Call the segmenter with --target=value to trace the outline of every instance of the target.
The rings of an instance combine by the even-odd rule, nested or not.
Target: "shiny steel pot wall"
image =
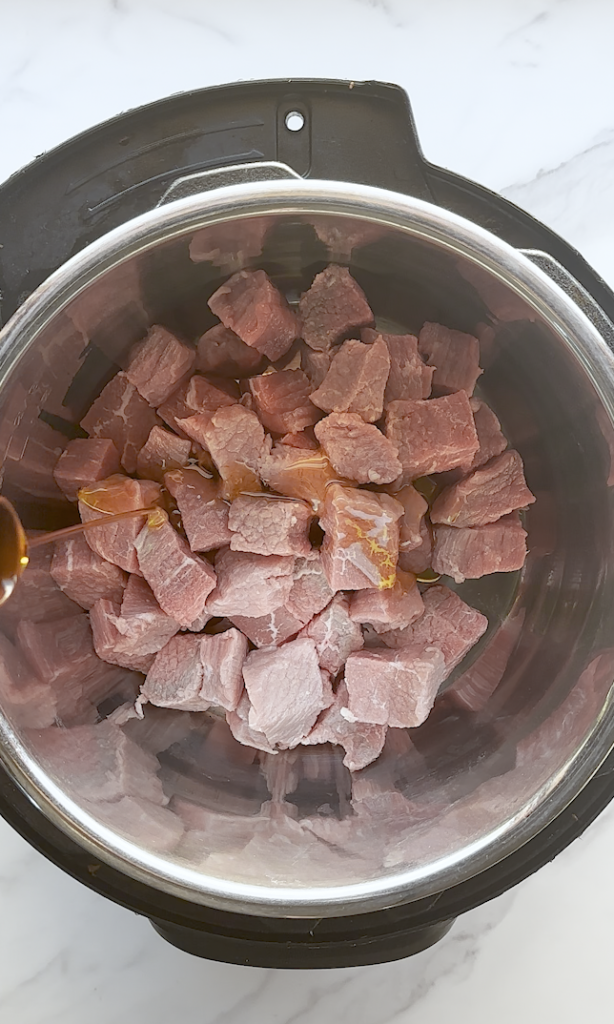
[[[60,522],[66,510],[50,472],[69,425],[79,419],[149,325],[159,321],[193,338],[213,324],[206,300],[224,277],[240,266],[264,267],[292,299],[330,259],[346,262],[367,293],[380,326],[415,331],[426,318],[481,335],[484,393],[525,462],[528,482],[538,500],[527,513],[530,553],[524,572],[463,584],[460,593],[490,617],[488,634],[448,683],[426,725],[409,733],[393,729],[379,762],[352,779],[335,748],[315,748],[262,758],[235,743],[219,719],[150,710],[145,722],[125,726],[132,740],[157,756],[166,796],[172,799],[162,811],[126,816],[119,801],[84,800],[68,767],[59,774],[45,753],[45,736],[21,727],[18,708],[5,698],[0,726],[1,755],[9,771],[52,821],[101,859],[158,889],[210,906],[273,916],[339,916],[410,901],[460,882],[497,862],[535,835],[575,797],[613,746],[610,691],[614,667],[612,569],[613,361],[604,339],[611,326],[581,288],[570,299],[565,272],[538,254],[522,254],[461,218],[415,199],[368,187],[297,180],[270,180],[264,183],[237,183],[176,200],[117,229],[73,258],[31,296],[0,335],[0,450],[4,492],[16,500],[30,527]],[[221,810],[235,819],[229,833],[211,813]],[[200,807],[185,831],[185,801]],[[187,181],[177,189],[202,190],[203,181]]]

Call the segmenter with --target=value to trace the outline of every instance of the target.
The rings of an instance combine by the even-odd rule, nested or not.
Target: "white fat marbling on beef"
[[[145,444],[139,453],[137,459],[137,472],[140,477],[161,481],[167,471],[180,468],[186,465],[189,458],[192,445],[191,440],[180,438],[175,434],[158,426],[154,426]]]
[[[320,667],[335,676],[341,669],[349,654],[362,648],[364,641],[360,625],[351,619],[349,612],[350,600],[346,594],[337,594],[326,608],[313,618],[301,632],[300,636],[309,638],[315,642]]]
[[[220,496],[218,482],[205,477],[196,469],[174,470],[164,476],[164,484],[177,503],[182,523],[192,550],[196,552],[209,551],[229,544],[233,536],[228,527],[229,504]]]
[[[119,454],[121,464],[127,473],[135,473],[138,453],[145,443],[153,426],[160,423],[159,417],[124,374],[120,371],[106,386],[81,421],[81,425],[92,438],[105,438],[113,441]]]
[[[53,544],[29,550],[29,562],[8,602],[0,608],[0,628],[10,639],[14,639],[17,627],[21,619],[27,618],[31,621],[49,621],[80,613],[80,607],[61,591],[50,572],[53,555]]]
[[[121,602],[128,577],[127,573],[114,564],[100,557],[88,544],[84,536],[78,535],[56,542],[50,571],[52,577],[65,594],[82,607],[89,610],[97,600],[106,599],[116,602]]]
[[[139,566],[162,609],[182,626],[188,628],[204,613],[208,596],[216,586],[216,574],[209,563],[192,552],[188,544],[175,530],[168,521],[161,526],[153,528],[146,524],[136,539],[136,544]]]

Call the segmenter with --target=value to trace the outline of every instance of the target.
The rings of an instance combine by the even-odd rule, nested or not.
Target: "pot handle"
[[[300,175],[286,165],[276,161],[256,161],[212,169],[178,178],[170,184],[156,205],[160,207],[174,201],[226,186],[246,183],[272,180],[301,179]]]
[[[596,329],[612,351],[614,351],[614,325],[591,295],[561,263],[548,253],[540,250],[526,249],[518,250],[538,267],[568,295],[581,310]]]

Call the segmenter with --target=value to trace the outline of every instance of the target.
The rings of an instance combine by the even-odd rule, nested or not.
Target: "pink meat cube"
[[[191,440],[181,438],[167,430],[154,426],[144,446],[139,453],[137,459],[137,472],[140,477],[146,478],[162,482],[165,473],[185,466],[189,458],[192,444]]]
[[[433,705],[438,690],[447,673],[441,649],[422,643],[417,643],[399,650],[365,650],[350,655],[346,663],[345,677],[348,693],[348,710],[350,720],[400,728],[415,728],[425,721]]]
[[[467,528],[440,525],[435,527],[432,566],[436,573],[451,576],[459,584],[466,579],[475,579],[491,573],[512,571],[522,568],[526,558],[526,532],[522,527],[517,514],[512,514],[492,523],[477,527]]]
[[[18,727],[36,729],[45,728],[53,723],[56,715],[56,701],[55,692],[37,677],[30,665],[7,637],[0,633],[0,699],[3,711]]]
[[[145,338],[131,349],[128,365],[125,374],[128,380],[135,386],[142,397],[152,406],[157,407],[167,400],[183,379],[191,373],[196,359],[196,351],[181,341],[164,326],[154,325],[149,331]]]
[[[81,422],[81,426],[88,431],[90,438],[103,438],[113,441],[119,454],[121,464],[127,473],[135,473],[138,453],[145,443],[153,426],[160,423],[158,416],[130,382],[125,374],[120,372],[109,383],[94,402]]]
[[[192,552],[188,544],[167,521],[162,526],[153,528],[146,524],[142,529],[135,542],[139,566],[143,575],[149,584],[161,608],[184,628],[188,628],[203,615],[208,597],[216,585],[216,574],[209,563]]]
[[[369,483],[382,484],[392,482],[402,473],[402,467],[395,447],[374,424],[367,423],[359,416],[354,413],[332,413],[316,425],[315,432],[333,467],[342,477],[360,483]]]
[[[317,351],[305,346],[301,348],[301,367],[309,379],[311,386],[314,390],[320,386],[324,380],[329,370],[333,355],[333,350],[327,351]]]
[[[388,406],[386,417],[386,434],[397,448],[405,476],[410,479],[445,471],[470,462],[478,449],[479,443],[468,398],[464,390],[453,394],[426,401],[395,401]]]
[[[321,550],[322,564],[329,584],[332,590],[377,588],[384,589],[394,586],[398,554],[399,532],[398,521],[403,513],[403,506],[390,496],[332,484],[328,489],[320,522],[325,535]]]
[[[470,401],[479,442],[479,448],[468,467],[463,467],[467,471],[475,469],[484,464],[507,449],[507,441],[502,432],[500,424],[494,413],[485,403],[473,397]]]
[[[525,483],[522,459],[517,451],[509,450],[498,456],[482,467],[478,468],[465,478],[442,491],[435,501],[431,510],[431,519],[434,524],[452,525],[456,528],[478,526],[493,522],[513,511],[524,507],[534,502],[535,498]]]
[[[258,611],[262,615],[266,615],[286,603],[293,586],[293,576],[294,558],[290,556],[262,555],[224,550],[217,557],[215,563],[217,586],[207,601],[207,610],[212,615],[233,617]]]
[[[431,530],[425,518],[423,517],[420,524],[420,544],[410,549],[399,552],[398,566],[404,571],[416,574],[420,574],[431,567],[433,545],[432,540]]]
[[[344,338],[353,330],[373,323],[374,318],[364,293],[345,267],[330,264],[326,269],[316,276],[309,290],[302,296],[299,306],[300,314],[303,321],[303,337],[308,346],[315,350],[327,350],[336,342]]]
[[[387,345],[390,358],[390,369],[383,402],[387,406],[391,401],[402,400],[428,399],[431,391],[434,367],[426,365],[418,350],[418,339],[413,335],[382,334],[378,331],[367,328],[361,331],[361,340],[369,345],[381,337]]]
[[[473,393],[476,382],[482,371],[479,366],[480,346],[477,338],[436,323],[425,323],[420,331],[418,343],[420,352],[424,357],[429,365],[435,367],[432,384],[441,392],[449,393],[464,390],[470,397]]]
[[[390,370],[390,359],[387,347],[383,339],[379,338],[373,344],[367,345],[353,339],[344,342],[333,358],[330,367],[322,384],[311,394],[311,401],[317,406],[327,412],[343,413],[347,412],[356,413],[367,422],[374,422],[381,417],[384,403],[384,393]]]
[[[484,633],[488,625],[488,620],[483,614],[468,605],[456,594],[443,585],[430,586],[423,596],[424,613],[418,620],[405,629],[382,633],[381,636],[388,647],[398,649],[408,646],[432,645],[443,653],[446,676],[455,668]]]
[[[89,610],[96,601],[104,598],[121,603],[128,578],[126,573],[116,565],[103,559],[92,550],[83,535],[77,535],[56,543],[51,568],[51,575],[63,592],[82,607]]]
[[[76,500],[78,490],[82,487],[106,478],[120,471],[119,454],[113,441],[105,438],[79,438],[69,442],[65,450],[60,457],[54,471],[54,478],[66,496],[71,500]]]
[[[133,574],[129,578],[121,603],[111,600],[98,601],[91,609],[90,618],[95,649],[99,657],[108,662],[141,671],[147,671],[153,660],[153,656],[179,631],[179,623],[163,612],[151,589],[144,579]]]
[[[337,480],[338,476],[323,450],[308,451],[277,443],[270,452],[265,449],[265,453],[260,463],[260,474],[262,479],[271,489],[289,497],[299,498],[308,501],[316,513],[319,513],[326,496],[328,487],[331,482]]]
[[[280,444],[308,451],[317,451],[319,447],[318,443],[312,435],[304,430],[300,432],[294,432],[286,434],[280,439]]]
[[[189,247],[190,259],[196,263],[207,261],[217,266],[232,264],[243,263],[247,260],[261,255],[266,235],[271,227],[273,219],[269,217],[254,217],[234,220],[208,226],[197,231],[192,237]]]
[[[176,432],[184,439],[187,435],[181,430],[180,419],[191,417],[196,413],[205,413],[210,414],[221,408],[236,404],[239,398],[238,389],[233,381],[209,380],[203,376],[195,374],[177,388],[163,404],[159,407],[158,412],[161,418]]]
[[[158,654],[141,689],[140,705],[148,702],[160,707],[191,711],[204,711],[213,706],[220,706],[231,712],[237,708],[243,689],[242,667],[248,650],[247,639],[236,629],[230,629],[225,632],[213,635],[189,636],[177,636],[170,640]]]
[[[296,635],[303,626],[303,621],[291,613],[285,606],[281,605],[280,607],[265,615],[255,617],[251,616],[233,615],[230,621],[257,647],[275,647],[280,645]]]
[[[276,753],[275,747],[269,743],[264,733],[249,726],[249,718],[252,711],[252,706],[246,691],[244,691],[236,711],[226,713],[226,721],[234,738],[241,744],[269,753]]]
[[[349,615],[355,623],[370,623],[377,633],[392,629],[405,628],[421,616],[424,610],[422,598],[413,575],[408,575],[397,569],[397,579],[393,588],[384,591],[375,589],[359,591],[351,596]]]
[[[219,323],[203,334],[197,344],[197,357],[196,368],[206,374],[214,374],[234,379],[246,378],[260,369],[264,362],[262,354],[256,349],[247,345],[232,331]]]
[[[312,388],[308,378],[301,369],[287,369],[254,377],[249,380],[249,386],[254,402],[254,409],[263,425],[267,430],[280,433],[299,431],[316,423],[321,414],[309,399]]]
[[[182,523],[192,550],[198,552],[208,551],[229,544],[233,536],[228,526],[229,504],[220,497],[218,483],[203,476],[197,469],[185,469],[167,473],[164,478],[164,485],[176,501],[181,517]]]
[[[300,321],[288,305],[284,297],[272,283],[263,270],[250,271],[242,270],[235,274],[211,296],[208,303],[213,313],[219,317],[225,327],[230,328],[247,344],[274,361],[284,355],[301,332]]]
[[[99,490],[88,496],[88,501],[94,503],[99,497],[106,512],[101,511],[82,500],[79,501],[79,510],[82,521],[87,522],[105,518],[107,514],[149,508],[159,501],[161,492],[159,484],[148,480],[135,480],[120,476],[115,476],[99,483]],[[138,516],[85,531],[84,537],[92,550],[102,558],[115,564],[126,571],[140,573],[135,547],[135,541],[142,528],[145,517]]]
[[[252,552],[263,555],[288,555],[307,556],[311,550],[311,544],[309,540],[309,530],[313,516],[311,508],[302,501],[291,499],[284,499],[266,495],[261,497],[241,495],[232,502],[229,513],[228,524],[233,534],[230,544],[231,550]]]
[[[10,601],[0,608],[0,630],[10,638],[14,638],[17,627],[21,619],[27,618],[31,621],[50,621],[78,614],[81,608],[62,592],[50,573],[53,555],[53,544],[33,549],[29,553],[29,562],[12,595]]]
[[[348,596],[338,593],[326,608],[313,618],[301,632],[300,636],[314,640],[320,667],[334,676],[340,671],[350,653],[360,650],[364,643],[362,632],[359,625],[349,616],[350,600]]]
[[[243,666],[243,675],[246,689],[252,706],[248,718],[249,727],[263,733],[271,745],[289,748],[297,745],[313,726],[320,712],[331,703],[332,693],[322,674],[314,641],[307,638],[299,638],[278,648],[253,651],[247,656]]]
[[[344,714],[348,704],[348,691],[343,679],[339,684],[333,704],[321,713],[312,729],[301,742],[302,745],[329,743],[341,746],[345,749],[344,765],[351,771],[359,771],[378,758],[383,748],[388,727],[347,720]]]
[[[231,500],[243,491],[260,490],[259,466],[266,452],[264,429],[255,413],[239,405],[220,409],[210,417],[205,414],[196,415],[180,421],[180,425],[185,432],[210,452],[222,478],[222,496]]]
[[[407,552],[419,547],[424,541],[423,529],[424,517],[428,510],[428,504],[422,495],[411,485],[407,485],[398,490],[392,491],[394,498],[404,507],[404,513],[399,523],[400,531],[400,538],[399,549],[400,553]]]

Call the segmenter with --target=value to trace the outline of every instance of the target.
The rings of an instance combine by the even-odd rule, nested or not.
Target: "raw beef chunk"
[[[216,586],[216,575],[210,564],[192,552],[186,542],[167,521],[160,527],[152,528],[148,525],[144,526],[137,538],[136,545],[139,566],[143,575],[151,587],[160,607],[183,627],[188,628],[203,615],[208,595]]]
[[[316,646],[320,667],[335,676],[343,666],[349,654],[362,648],[364,643],[361,628],[349,615],[350,601],[346,595],[337,594],[328,606],[311,620],[299,635],[313,640]]]
[[[166,401],[184,378],[192,371],[196,357],[195,350],[183,343],[167,329],[159,325],[155,325],[149,331],[146,337],[131,349],[129,362],[125,374],[127,378],[137,389],[140,395],[152,406],[156,407]]]
[[[190,259],[196,263],[208,260],[217,266],[242,263],[246,260],[259,256],[262,252],[265,238],[273,222],[272,217],[255,217],[211,225],[196,232],[192,237],[189,247]]]
[[[392,401],[423,399],[430,397],[434,367],[426,365],[418,350],[418,339],[412,335],[381,334],[374,330],[367,328],[361,332],[361,340],[368,344],[375,342],[380,337],[384,339],[390,356],[390,371],[385,391],[384,402],[386,406]]]
[[[197,357],[196,368],[204,373],[213,374],[235,379],[245,378],[258,371],[263,363],[263,358],[260,352],[246,344],[232,331],[218,323],[202,335],[197,344]]]
[[[397,579],[394,587],[387,590],[360,590],[351,597],[349,617],[356,623],[370,623],[377,633],[393,629],[404,628],[420,617],[424,609],[422,598],[413,575],[408,575],[397,569]]]
[[[180,468],[186,465],[189,457],[192,442],[178,437],[174,434],[155,425],[152,430],[146,443],[139,453],[137,460],[137,472],[140,477],[151,479],[162,482],[165,473],[171,470]]]
[[[384,392],[390,369],[390,359],[386,344],[380,336],[373,344],[367,345],[353,339],[344,342],[333,358],[329,369],[321,385],[311,394],[311,401],[323,411],[339,413],[346,412],[356,413],[367,422],[374,422],[381,417],[384,403]]]
[[[303,339],[313,350],[328,350],[331,345],[347,336],[353,330],[373,323],[373,315],[363,291],[345,267],[331,265],[315,277],[310,289],[302,296],[299,306],[301,317],[303,321]]]
[[[184,469],[165,474],[164,485],[176,501],[181,517],[182,523],[192,550],[197,552],[208,551],[229,544],[233,535],[228,527],[229,504],[220,497],[218,484],[213,479],[208,479],[195,469]]]
[[[246,659],[243,668],[245,686],[252,706],[249,714],[248,723],[251,728],[263,733],[270,744],[288,748],[297,745],[313,726],[320,712],[332,702],[332,692],[326,683],[318,663],[316,645],[312,639],[300,638],[275,649],[252,651]]]
[[[421,574],[427,569],[431,567],[432,553],[432,541],[431,530],[425,518],[422,518],[420,525],[420,543],[415,547],[399,552],[399,558],[398,563],[400,568],[404,571],[416,574]]]
[[[326,496],[328,485],[337,479],[338,475],[323,450],[308,451],[277,443],[270,452],[265,452],[260,464],[260,477],[271,489],[289,497],[300,498],[309,502],[315,512],[319,513]]]
[[[280,440],[280,444],[308,451],[317,451],[319,447],[317,440],[311,436],[311,432],[302,431],[300,432],[293,432],[285,434]]]
[[[120,372],[109,383],[94,402],[81,422],[81,426],[88,431],[91,438],[102,438],[112,440],[119,454],[121,464],[127,473],[135,473],[138,453],[145,443],[153,426],[160,422],[155,412],[130,382],[125,374]]]
[[[472,460],[479,446],[471,408],[466,393],[461,391],[450,395],[426,401],[394,401],[388,408],[386,418],[386,434],[397,448],[405,476],[409,480],[433,473],[442,472],[466,464]]]
[[[264,431],[256,414],[240,405],[234,405],[228,408],[220,409],[210,417],[200,414],[180,421],[181,426],[191,437],[209,450],[222,478],[222,496],[231,500],[243,491],[260,490],[259,467],[266,451]]]
[[[526,556],[526,533],[515,513],[492,523],[477,527],[463,528],[441,525],[435,527],[432,566],[435,572],[450,576],[459,584],[467,578],[475,579],[491,573],[513,571],[523,567]]]
[[[247,746],[269,753],[276,753],[275,747],[268,741],[264,733],[249,726],[249,718],[252,711],[252,706],[247,693],[244,691],[236,711],[226,713],[226,720],[232,734],[237,741]]]
[[[99,483],[98,489],[89,491],[86,500],[79,500],[79,510],[82,521],[87,522],[102,518],[111,513],[150,508],[159,500],[161,491],[157,483],[146,480],[140,481],[117,475]],[[102,558],[114,563],[126,571],[140,573],[135,547],[136,538],[142,529],[145,516],[131,518],[85,531],[85,539],[94,552]],[[104,511],[91,506],[99,502]]]
[[[316,423],[321,414],[310,400],[311,386],[307,376],[299,369],[288,369],[253,377],[248,382],[254,402],[254,409],[264,427],[268,430],[278,433],[297,432]]]
[[[348,711],[351,720],[385,726],[404,728],[413,728],[422,724],[428,716],[446,672],[443,653],[437,647],[420,643],[397,650],[365,650],[350,655],[346,663],[345,677],[348,693]]]
[[[92,550],[83,535],[77,535],[62,541],[57,541],[50,570],[53,578],[64,593],[82,607],[89,610],[96,601],[104,598],[117,602],[121,602],[128,578],[127,574],[116,565],[103,559]]]
[[[78,490],[82,487],[106,478],[120,471],[119,453],[112,440],[101,438],[84,439],[80,438],[69,442],[65,450],[60,457],[54,471],[54,477],[59,487],[70,500],[76,500]]]
[[[180,420],[192,416],[196,413],[206,413],[211,414],[221,408],[236,404],[239,397],[238,392],[227,386],[229,382],[216,381],[215,383],[202,376],[195,374],[172,393],[168,399],[158,409],[159,416],[176,432],[182,437],[187,437],[180,425]]]
[[[220,706],[229,711],[233,711],[237,708],[243,689],[242,667],[247,653],[247,640],[237,629],[230,629],[217,635],[187,636],[177,636],[170,640],[157,656],[141,689],[140,705],[148,702],[161,707],[192,711],[203,711],[212,706]]]
[[[250,271],[242,270],[235,274],[211,296],[208,303],[213,313],[219,317],[225,327],[230,328],[247,344],[274,361],[284,355],[301,332],[299,319],[288,305],[283,295],[277,290],[263,270]]]
[[[378,757],[383,748],[387,731],[386,726],[370,724],[348,720],[343,713],[347,711],[348,697],[347,688],[344,681],[340,681],[333,704],[321,713],[313,728],[301,742],[304,745],[330,743],[342,746],[345,750],[344,765],[351,771],[358,771],[364,768]]]
[[[366,423],[361,417],[353,413],[332,413],[316,425],[315,434],[325,450],[334,469],[343,477],[358,483],[369,483],[382,484],[392,482],[402,473],[402,467],[395,447],[374,425]]]
[[[468,396],[472,395],[476,382],[482,371],[479,366],[480,348],[478,339],[468,334],[453,330],[436,323],[425,323],[419,334],[419,350],[429,365],[435,367],[433,378],[433,386],[444,392],[449,393],[464,390]]]
[[[479,442],[479,447],[470,465],[467,467],[467,471],[475,469],[484,464],[507,449],[507,441],[503,434],[498,420],[494,413],[485,403],[473,397],[470,402]]]
[[[423,596],[424,614],[413,624],[403,630],[390,631],[381,635],[387,646],[397,649],[407,646],[424,645],[432,645],[442,652],[447,676],[482,636],[488,625],[488,619],[478,611],[468,605],[456,594],[443,585],[430,586]]]
[[[249,615],[255,611],[264,616],[285,604],[293,587],[293,573],[294,559],[289,556],[269,556],[225,550],[216,559],[217,586],[208,599],[207,609],[213,616],[226,616]]]
[[[141,671],[147,671],[153,660],[153,656],[179,631],[179,623],[162,611],[150,587],[141,577],[131,574],[121,603],[110,600],[99,601],[91,608],[90,617],[95,649],[99,657],[108,662]]]
[[[316,351],[305,346],[301,350],[301,367],[307,376],[311,384],[312,389],[316,389],[321,385],[329,370],[333,355],[333,351]]]
[[[403,507],[390,496],[332,484],[328,490],[320,523],[326,534],[321,549],[322,564],[332,590],[377,588],[384,589],[394,586],[398,553],[399,534],[398,521],[403,513]]]
[[[424,517],[428,510],[428,504],[422,495],[411,485],[407,485],[398,490],[392,491],[394,498],[404,507],[404,513],[399,524],[400,532],[399,553],[408,552],[419,547],[424,541],[423,527]]]
[[[254,616],[233,615],[231,621],[257,648],[278,646],[297,634],[303,625],[303,621],[291,613],[286,606],[282,605],[266,615],[252,617]]]
[[[522,460],[518,452],[510,450],[493,459],[488,463],[472,472],[469,476],[447,488],[438,496],[431,509],[431,519],[434,524],[452,525],[458,528],[480,526],[493,522],[505,515],[532,503],[536,499],[525,483]]]
[[[296,558],[293,573],[293,585],[285,605],[289,611],[304,623],[309,622],[313,616],[323,610],[335,594],[328,584],[324,571],[320,555],[315,551],[307,558]]]
[[[232,550],[252,552],[263,555],[291,555],[304,556],[310,553],[309,529],[313,516],[311,508],[302,501],[265,496],[259,497],[243,495],[236,498],[231,504],[228,522],[232,535],[230,546]]]

